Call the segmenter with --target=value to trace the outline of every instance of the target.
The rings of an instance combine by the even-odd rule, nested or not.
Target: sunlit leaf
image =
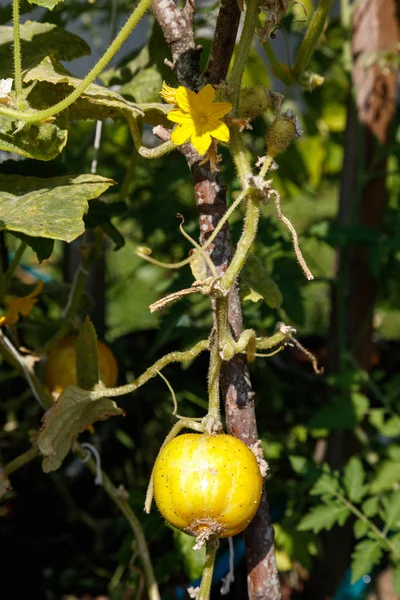
[[[400,462],[397,460],[385,460],[380,463],[375,476],[371,483],[370,488],[370,492],[373,494],[377,494],[384,491],[393,489],[394,484],[400,480]]]
[[[315,534],[324,529],[329,530],[336,524],[343,525],[350,513],[350,511],[345,506],[339,505],[332,504],[328,505],[321,505],[314,508],[300,522],[298,526],[299,530],[313,530]]]
[[[58,125],[59,121],[51,123],[22,123],[0,114],[0,149],[9,152],[13,152],[22,156],[46,161],[54,159],[63,149],[66,145],[68,134],[65,126]]]
[[[51,10],[58,4],[64,0],[27,0],[32,4],[34,4]]]
[[[359,520],[360,519],[356,520],[353,527],[355,538],[358,539],[365,536],[369,530],[370,528],[369,524],[367,521]]]
[[[33,108],[39,109],[54,104],[62,99],[75,88],[82,83],[81,79],[75,77],[61,65],[52,61],[46,56],[40,63],[25,72],[23,78],[24,82],[28,83],[35,80],[43,83],[36,86],[29,95],[29,100]],[[107,118],[121,117],[121,111],[128,111],[136,116],[145,114],[134,103],[127,100],[116,92],[99,85],[92,83],[78,99],[68,109],[69,119],[92,119],[103,120]],[[45,85],[46,83],[53,85]]]
[[[365,494],[367,489],[364,484],[365,474],[362,462],[357,456],[352,456],[344,468],[344,474],[343,479],[348,497],[353,502],[359,502]]]
[[[20,25],[20,31],[22,62],[22,71],[24,72],[39,64],[45,57],[49,56],[56,61],[60,60],[69,61],[90,54],[90,48],[86,42],[74,34],[63,28],[50,23],[41,23],[28,20],[24,23]],[[14,70],[13,61],[10,59],[13,53],[13,28],[9,26],[0,26],[0,78],[3,79],[10,77],[14,77]]]
[[[114,184],[113,180],[96,175],[63,176],[45,179],[15,175],[0,175],[0,229],[22,232],[28,235],[63,240],[69,242],[79,236],[85,230],[82,218],[88,207],[88,200],[97,197]]]
[[[352,562],[351,566],[352,572],[352,577],[351,582],[353,583],[365,575],[369,574],[374,566],[379,562],[382,554],[382,549],[376,540],[363,540],[357,544],[352,555]]]

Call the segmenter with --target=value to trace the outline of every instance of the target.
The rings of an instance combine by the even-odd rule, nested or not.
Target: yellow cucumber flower
[[[210,147],[213,139],[223,142],[228,142],[230,138],[229,128],[220,119],[232,110],[232,105],[228,102],[214,102],[215,91],[212,85],[208,84],[197,93],[181,86],[177,88],[174,95],[169,92],[174,88],[163,87],[162,97],[170,103],[175,103],[178,108],[172,109],[166,117],[171,121],[178,124],[172,132],[171,141],[178,146],[190,141],[200,156],[205,154]]]
[[[31,311],[38,300],[37,296],[39,295],[43,288],[43,281],[39,280],[36,286],[32,292],[26,296],[20,297],[14,297],[6,296],[5,303],[8,307],[7,314],[0,318],[0,326],[5,324],[9,325],[13,325],[17,323],[21,316],[27,316]]]

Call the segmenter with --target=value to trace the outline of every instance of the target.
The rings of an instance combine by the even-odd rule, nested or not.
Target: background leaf
[[[336,524],[343,525],[350,514],[350,512],[345,506],[334,504],[329,505],[321,505],[312,509],[309,514],[302,518],[298,526],[300,531],[308,530],[312,530],[317,533],[324,529],[329,530]]]
[[[363,540],[357,544],[352,555],[352,562],[351,566],[352,572],[352,583],[353,583],[365,575],[369,574],[374,566],[376,566],[382,555],[382,549],[376,540]]]
[[[344,468],[343,480],[347,492],[348,498],[353,502],[359,502],[365,494],[367,489],[364,485],[365,475],[363,465],[358,456],[352,456]]]
[[[122,416],[124,412],[115,402],[107,398],[101,398],[97,400],[92,400],[89,393],[75,385],[71,385],[64,389],[54,405],[44,415],[42,428],[37,441],[39,449],[43,455],[42,468],[45,473],[57,470],[70,450],[73,442],[80,433],[97,421],[103,421],[112,416]]]

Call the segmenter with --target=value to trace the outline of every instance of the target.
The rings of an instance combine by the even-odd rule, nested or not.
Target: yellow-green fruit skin
[[[240,440],[229,435],[183,434],[170,441],[160,452],[154,467],[154,495],[157,506],[164,518],[177,528],[197,537],[205,531],[211,537],[217,538],[233,536],[244,530],[254,517],[260,502],[262,491],[262,477],[256,460],[250,449]]]

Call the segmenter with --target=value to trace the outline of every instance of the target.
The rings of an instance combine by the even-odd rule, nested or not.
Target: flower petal
[[[186,124],[193,123],[193,116],[189,113],[182,112],[180,109],[173,109],[168,113],[167,117],[170,121],[178,123],[182,123]]]
[[[181,145],[188,141],[194,131],[194,129],[188,125],[178,124],[172,132],[171,135],[171,141],[176,145]]]
[[[177,104],[181,110],[187,113],[191,111],[197,102],[197,98],[196,94],[192,91],[180,85],[176,91],[175,98]]]
[[[176,93],[176,89],[169,86],[164,82],[163,81],[162,88],[160,95],[164,101],[170,104],[176,104],[176,99],[175,97]]]
[[[225,123],[220,122],[218,126],[211,130],[208,131],[211,135],[211,136],[222,142],[228,142],[230,138],[230,133],[228,128]]]
[[[210,146],[212,142],[211,135],[207,132],[203,133],[199,135],[194,131],[191,136],[191,142],[193,146],[199,154],[200,156],[204,155]]]
[[[198,92],[196,100],[197,100],[198,108],[201,110],[206,110],[208,114],[211,107],[210,106],[213,102],[215,98],[215,90],[209,83]]]
[[[211,119],[220,119],[232,110],[232,104],[229,102],[217,102],[212,105],[207,113],[208,117]]]

